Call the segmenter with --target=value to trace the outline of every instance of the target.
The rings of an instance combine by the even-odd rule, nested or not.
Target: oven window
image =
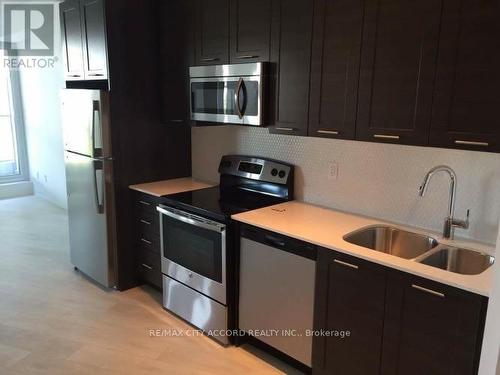
[[[222,246],[221,233],[198,227],[179,221],[164,215],[163,218],[163,236],[164,244],[163,253],[166,258],[196,273],[213,280],[222,283]]]

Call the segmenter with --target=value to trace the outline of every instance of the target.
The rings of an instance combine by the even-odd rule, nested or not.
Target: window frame
[[[0,176],[0,184],[6,184],[30,180],[29,165],[27,147],[27,143],[24,122],[23,104],[21,94],[20,75],[18,70],[8,69],[10,81],[10,98],[13,114],[11,117],[14,123],[15,139],[15,144],[19,168],[19,174],[4,176]],[[15,52],[4,45],[3,52],[3,58],[16,56]]]

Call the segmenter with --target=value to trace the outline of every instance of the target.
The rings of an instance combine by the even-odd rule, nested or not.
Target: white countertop
[[[130,185],[129,188],[138,191],[155,196],[159,197],[171,194],[201,189],[215,186],[217,184],[214,184],[197,180],[191,177],[187,177],[185,178],[180,178],[133,185]]]
[[[494,248],[488,245],[464,240],[444,240],[441,235],[403,226],[385,221],[342,212],[294,201],[286,203],[233,215],[232,218],[237,221],[258,227],[356,257],[439,282],[485,296],[489,295],[492,283],[492,267],[478,275],[461,275],[384,253],[364,248],[344,241],[343,237],[347,234],[361,228],[378,224],[388,224],[402,229],[424,234],[431,234],[439,243],[478,250],[490,254],[494,254]]]

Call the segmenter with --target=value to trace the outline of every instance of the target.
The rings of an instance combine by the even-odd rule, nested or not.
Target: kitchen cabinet
[[[420,145],[428,145],[435,66],[437,53],[440,17],[441,11],[441,1],[429,0],[416,1],[410,0],[390,0],[381,2],[377,0],[367,0],[365,4],[358,99],[358,107],[356,131],[356,139],[364,141],[372,141]]]
[[[471,0],[444,0],[440,34],[430,136],[430,145],[454,148],[462,148],[481,151],[500,151],[500,124],[497,111],[500,106],[500,97],[497,92],[500,82],[500,25],[498,21],[499,3],[491,0],[478,2]]]
[[[65,73],[65,79],[68,81],[84,79],[83,52],[81,16],[79,0],[67,0],[60,4],[61,35],[63,48],[63,57]]]
[[[108,79],[107,66],[106,28],[105,25],[104,0],[81,0],[82,33],[84,57],[84,71],[86,79]]]
[[[472,375],[477,373],[488,298],[478,295],[333,251],[321,247],[318,251],[318,263],[316,285],[314,330],[350,331],[350,337],[315,337],[313,343],[313,374],[329,374],[334,373],[400,375],[441,374]]]
[[[363,14],[363,0],[343,0],[337,1],[315,0],[312,53],[310,109],[308,135],[313,136],[349,139],[354,139],[356,122],[357,100]]]
[[[273,4],[271,51],[270,104],[270,123],[269,132],[296,135],[307,135],[307,131],[309,112],[309,90],[313,11],[313,2],[309,0],[275,0]]]
[[[159,203],[159,198],[145,194],[133,192],[134,196],[134,204],[133,225],[135,232],[136,266],[137,274],[140,281],[148,283],[159,289],[162,288],[160,233],[158,213],[156,207]]]
[[[210,65],[227,64],[229,61],[229,0],[196,0],[195,21],[196,61],[196,65]]]
[[[106,35],[106,26],[103,0],[67,0],[60,4],[60,9],[61,27],[63,47],[63,57],[65,68],[65,75],[66,81],[105,80],[108,78],[107,58]]]
[[[159,2],[159,46],[161,77],[161,119],[163,123],[172,124],[186,124],[189,118],[189,67],[194,65],[194,35],[191,15],[194,11],[192,0],[173,0]]]
[[[414,276],[401,273],[392,273],[388,281],[382,364],[382,375],[400,374],[411,375],[424,374],[443,374],[466,375],[477,374],[487,302],[487,298]]]
[[[384,324],[385,295],[387,274],[384,268],[371,263],[326,249],[320,249],[318,255],[318,266],[316,283],[315,330],[350,331],[350,336],[343,338],[333,336],[329,337],[316,336],[314,340],[313,367],[313,374],[330,374],[334,373],[355,375],[360,374],[378,374],[380,367],[380,359],[382,351],[382,339]]]
[[[270,48],[272,0],[230,0],[230,59],[231,63],[257,62],[269,60]]]

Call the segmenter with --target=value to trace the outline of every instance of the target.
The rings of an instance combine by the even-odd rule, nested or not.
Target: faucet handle
[[[467,229],[469,228],[470,220],[470,209],[467,209],[466,214],[466,218],[467,219],[463,220],[452,219],[452,224],[455,228],[456,227],[463,229]]]

